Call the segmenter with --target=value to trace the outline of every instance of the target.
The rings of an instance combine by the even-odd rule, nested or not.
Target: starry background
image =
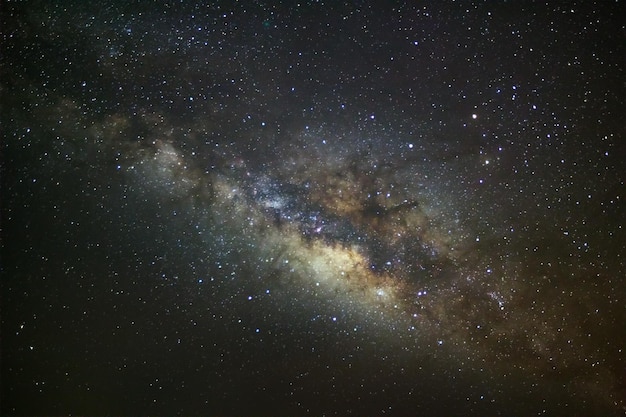
[[[624,99],[624,8],[621,2],[386,2],[294,2],[1,2],[2,259],[1,302],[1,411],[3,415],[448,415],[624,415],[626,395],[626,285]]]

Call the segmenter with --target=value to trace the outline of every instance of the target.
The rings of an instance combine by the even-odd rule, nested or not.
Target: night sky
[[[409,416],[618,416],[626,413],[626,241],[625,48],[624,3],[607,1],[528,2],[524,1],[302,1],[294,2],[3,1],[0,5],[1,189],[1,415]]]

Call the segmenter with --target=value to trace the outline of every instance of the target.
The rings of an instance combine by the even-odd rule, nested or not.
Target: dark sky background
[[[1,415],[411,416],[619,416],[626,411],[625,99],[623,2],[604,1],[536,2],[519,1],[345,2],[304,1],[294,2],[3,1],[0,5],[1,244]]]

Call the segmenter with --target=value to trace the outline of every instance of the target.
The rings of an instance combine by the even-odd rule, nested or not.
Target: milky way
[[[623,56],[617,5],[600,11],[575,3],[566,7],[478,3],[414,5],[361,4],[234,5],[225,4],[140,4],[7,6],[2,12],[2,158],[2,415],[74,414],[293,415],[620,415],[626,408],[624,234]]]

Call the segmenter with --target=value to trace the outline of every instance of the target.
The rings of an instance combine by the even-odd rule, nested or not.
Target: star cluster
[[[2,152],[2,415],[98,414],[267,415],[620,415],[626,408],[625,266],[623,25],[618,4],[573,2],[563,5],[485,2],[336,2],[178,3],[110,2],[103,4],[37,1],[5,4],[0,12],[2,37],[0,73]]]

